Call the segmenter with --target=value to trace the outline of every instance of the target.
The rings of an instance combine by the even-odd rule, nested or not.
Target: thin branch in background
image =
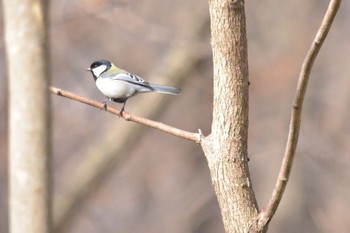
[[[302,65],[293,106],[290,123],[289,133],[285,153],[275,187],[271,198],[265,210],[260,213],[259,222],[259,229],[265,228],[275,213],[281,200],[289,178],[297,145],[300,127],[301,117],[303,104],[306,90],[312,67],[320,49],[331,27],[333,21],[340,6],[341,0],[332,0],[330,3],[322,23],[306,56]]]
[[[140,117],[124,111],[120,115],[120,110],[110,106],[105,106],[104,103],[100,102],[80,96],[70,92],[54,87],[50,87],[50,91],[54,94],[74,100],[100,109],[119,116],[120,117],[126,119],[124,120],[135,122],[152,128],[157,129],[162,131],[194,142],[200,144],[202,135],[198,133],[194,133],[183,130],[158,122],[148,119]]]

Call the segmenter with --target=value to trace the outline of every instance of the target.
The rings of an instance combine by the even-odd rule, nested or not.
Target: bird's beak
[[[85,70],[87,71],[91,71],[91,68],[90,67]]]

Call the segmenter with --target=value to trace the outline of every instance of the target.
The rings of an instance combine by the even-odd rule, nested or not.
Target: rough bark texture
[[[247,232],[254,231],[258,214],[258,208],[250,180],[247,159],[248,106],[248,72],[246,31],[244,5],[244,1],[213,0],[209,1],[211,21],[213,58],[214,68],[214,98],[212,132],[202,143],[208,162],[211,173],[211,177],[221,210],[222,217],[226,232]]]
[[[50,166],[50,98],[48,90],[49,82],[48,74],[47,37],[47,15],[43,12],[47,11],[47,1],[33,0],[3,0],[5,28],[10,101],[9,106],[9,131],[10,135],[9,152],[10,172],[9,176],[10,190],[9,196],[10,222],[10,233],[49,233],[51,217]]]

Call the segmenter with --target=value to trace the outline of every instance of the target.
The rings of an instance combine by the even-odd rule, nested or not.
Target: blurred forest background
[[[55,211],[62,209],[69,199],[72,187],[79,187],[81,180],[96,172],[96,161],[106,161],[98,179],[93,179],[90,188],[84,191],[87,196],[77,203],[67,218],[69,222],[62,220],[66,232],[84,232],[201,233],[224,232],[217,203],[211,183],[206,161],[200,147],[191,142],[148,128],[131,123],[103,111],[57,96],[52,96],[53,136],[53,154]],[[105,58],[151,82],[176,85],[184,89],[181,96],[143,95],[129,101],[125,110],[190,131],[201,129],[205,135],[209,134],[212,115],[212,69],[210,39],[210,28],[207,1],[137,0],[63,0],[51,2],[51,63],[52,85],[75,93],[103,101],[104,97],[96,88],[90,73],[84,71],[94,60]],[[280,207],[269,228],[269,232],[334,232],[341,233],[350,232],[350,172],[350,122],[350,61],[350,1],[343,1],[333,27],[317,59],[312,73],[304,109],[298,149],[290,181]],[[250,169],[254,188],[260,207],[264,206],[271,195],[284,151],[287,135],[291,107],[301,63],[320,24],[329,2],[324,0],[312,1],[263,1],[251,0],[246,3],[250,82],[250,112],[249,145]],[[0,210],[0,232],[8,232],[7,215],[7,136],[8,102],[5,64],[4,35],[0,34]],[[155,112],[153,108],[159,99],[165,100]]]

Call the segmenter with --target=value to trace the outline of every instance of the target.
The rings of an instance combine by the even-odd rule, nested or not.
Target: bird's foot
[[[123,105],[119,113],[120,116],[123,117],[124,107],[125,109],[126,100],[123,104]]]
[[[102,102],[103,104],[102,108],[99,110],[107,110],[107,103],[108,99],[106,100],[105,100]]]
[[[120,117],[123,117],[124,110],[124,106],[123,106],[119,113]]]

